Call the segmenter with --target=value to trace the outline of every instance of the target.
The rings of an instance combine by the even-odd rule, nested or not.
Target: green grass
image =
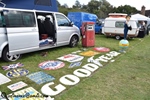
[[[128,47],[127,53],[123,54],[115,58],[115,62],[111,63],[104,63],[104,67],[99,69],[94,73],[93,73],[91,77],[85,78],[81,78],[81,82],[75,86],[67,86],[67,90],[62,93],[59,95],[55,96],[55,100],[150,100],[150,52],[149,54],[150,46],[150,38],[148,35],[146,38],[140,39],[136,38],[136,39],[129,40],[130,44],[129,49]],[[24,68],[29,69],[30,73],[39,71],[43,71],[54,76],[57,80],[54,80],[55,84],[60,84],[59,80],[63,75],[72,74],[75,69],[77,69],[78,68],[68,69],[69,63],[65,62],[66,66],[62,68],[57,70],[49,71],[43,70],[39,68],[38,69],[38,64],[44,61],[49,60],[55,60],[59,57],[63,55],[68,54],[74,51],[81,49],[81,44],[79,44],[79,46],[74,48],[70,48],[67,46],[51,49],[47,50],[43,50],[48,52],[48,56],[44,57],[40,56],[41,51],[36,52],[27,54],[24,54],[22,58],[16,62],[12,62],[15,63],[20,62],[24,64]],[[106,38],[105,36],[101,35],[96,35],[96,41],[95,46],[101,46],[108,47],[112,50],[114,50],[118,51],[119,49],[118,45],[119,41],[114,39],[115,38]],[[13,78],[12,81],[6,84],[2,85],[0,85],[0,90],[7,93],[8,94],[12,92],[6,87],[9,85],[15,83],[19,81],[23,81],[28,84],[28,85],[33,87],[40,92],[41,87],[45,84],[39,85],[38,85],[30,80],[24,76],[25,77]],[[5,62],[0,61],[0,66],[11,64],[13,63],[11,62],[7,63]],[[82,66],[86,64],[87,64],[87,58],[89,57],[85,57],[83,61]],[[0,70],[1,73],[6,74],[7,71],[3,71],[1,68]],[[96,56],[97,57],[98,57],[104,53],[102,53]],[[88,48],[89,50],[93,48]]]

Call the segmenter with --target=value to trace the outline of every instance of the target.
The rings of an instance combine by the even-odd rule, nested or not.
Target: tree
[[[67,4],[65,3],[66,4],[62,5],[62,8],[69,8]]]
[[[60,7],[61,7],[61,5],[58,0],[57,1],[57,6]]]
[[[73,8],[68,8],[68,5],[67,4],[61,5],[61,3],[59,7],[59,3],[58,1],[59,12],[61,12],[65,14],[66,16],[68,13],[69,12],[82,11],[96,14],[99,18],[105,18],[107,17],[109,13],[114,13],[112,12],[121,13],[132,14],[137,13],[137,9],[134,7],[132,7],[128,5],[116,7],[114,7],[106,0],[92,0],[86,5],[83,4],[82,6],[79,1],[80,0],[76,0],[75,5],[74,3]]]
[[[83,10],[87,10],[88,8],[88,6],[83,4],[81,7]]]
[[[88,5],[88,11],[91,13],[96,12],[94,11],[99,10],[100,6],[100,2],[96,0],[92,0],[88,3],[87,7]]]
[[[110,13],[111,12],[113,7],[112,6],[110,3],[105,0],[101,0],[97,1],[98,0],[92,0],[88,3],[87,7],[88,5],[88,11],[91,13],[95,13],[99,18],[103,18],[107,17],[108,13]]]
[[[101,18],[103,18],[107,17],[110,12],[112,12],[113,7],[108,1],[104,0],[100,0],[100,5],[101,3],[100,10],[99,15],[97,15]]]
[[[78,0],[76,0],[75,3],[75,5],[73,5],[73,8],[81,8],[81,6],[82,6]]]
[[[126,5],[122,6],[122,5],[118,7],[116,7],[118,8],[114,7],[113,12],[120,13],[133,14],[138,12],[138,10],[134,7],[129,6],[131,5]]]

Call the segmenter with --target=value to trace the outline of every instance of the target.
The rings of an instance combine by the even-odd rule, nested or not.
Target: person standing
[[[126,17],[126,21],[124,25],[124,39],[126,39],[127,38],[128,30],[132,30],[131,24],[130,26],[129,24],[129,20],[130,22],[131,15],[127,15]]]

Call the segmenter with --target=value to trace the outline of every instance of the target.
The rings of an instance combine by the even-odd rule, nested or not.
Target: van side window
[[[3,19],[0,13],[0,27],[3,27],[4,22],[3,24]]]
[[[56,17],[58,26],[69,26],[69,21],[65,16],[58,14],[56,14]]]
[[[124,23],[126,22],[119,22],[119,21],[115,23],[115,27],[120,28],[124,28]]]
[[[23,16],[23,22],[25,27],[33,27],[37,24],[35,24],[35,20],[34,13],[24,12],[22,16]]]
[[[8,10],[9,11],[4,11],[4,15],[7,28],[8,27],[34,27],[36,25],[35,22],[34,13],[30,12],[24,12],[20,11]]]

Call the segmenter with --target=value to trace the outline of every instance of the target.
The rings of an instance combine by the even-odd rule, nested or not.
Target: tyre
[[[150,32],[150,31],[148,28],[147,33],[148,36]]]
[[[103,35],[102,34],[102,29],[100,29],[99,32],[99,34]]]
[[[118,35],[117,35],[114,37],[118,40],[120,40],[122,38]]]
[[[20,54],[10,56],[8,50],[7,46],[6,49],[5,47],[2,53],[2,59],[5,61],[10,62],[18,60],[21,56]]]
[[[147,35],[149,35],[150,33],[150,25],[148,25],[147,28]]]
[[[71,47],[75,47],[78,43],[78,37],[77,36],[73,36],[70,41],[69,46]]]

